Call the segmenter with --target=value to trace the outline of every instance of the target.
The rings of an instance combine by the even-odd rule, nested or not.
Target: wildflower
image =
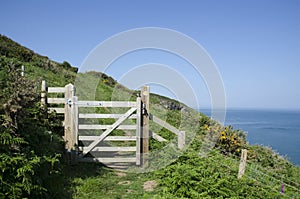
[[[220,134],[220,138],[221,140],[225,140],[226,139],[226,135],[225,131],[221,131]]]
[[[220,133],[222,139],[222,137],[225,138],[226,138],[226,135],[225,131],[221,131]]]
[[[222,131],[220,132],[221,136],[227,137],[226,136],[226,135],[225,131]]]
[[[209,128],[209,127],[206,123],[204,126],[205,131],[206,130],[210,129]]]

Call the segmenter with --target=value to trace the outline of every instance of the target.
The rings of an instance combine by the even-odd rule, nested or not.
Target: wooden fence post
[[[74,110],[73,109],[73,103],[72,101],[75,94],[75,90],[73,85],[71,84],[69,84],[65,86],[65,100],[66,100],[65,104],[65,108],[64,127],[64,134],[65,148],[67,151],[69,158],[72,159],[72,151],[74,148],[74,142],[73,137],[74,125],[75,117],[73,114]]]
[[[23,64],[21,67],[21,76],[23,77],[25,72],[25,68]]]
[[[149,143],[149,116],[150,112],[149,107],[149,98],[150,90],[149,86],[144,86],[141,88],[141,92],[142,110],[142,148],[141,146],[142,152],[142,163],[143,167],[147,167],[148,165],[148,161]]]
[[[141,133],[142,117],[142,111],[141,106],[142,106],[141,102],[141,98],[139,97],[137,97],[136,103],[137,103],[136,120],[136,165],[141,165]]]
[[[78,121],[79,115],[77,101],[78,103],[78,97],[76,96],[73,96],[72,99],[72,108],[71,115],[72,113],[71,130],[71,142],[72,150],[71,148],[72,156],[71,160],[75,162],[77,161],[78,143],[78,126],[79,128]],[[74,93],[72,94],[74,95]]]
[[[246,166],[247,153],[247,149],[242,149],[241,157],[240,162],[238,175],[238,179],[239,179],[244,175]]]
[[[185,131],[179,131],[178,136],[178,147],[179,149],[183,149],[185,146]]]
[[[41,91],[41,105],[42,107],[46,106],[46,96],[47,98],[46,94],[47,90],[46,85],[46,81],[44,80],[42,80]]]
[[[79,118],[78,108],[77,101],[78,103],[78,98],[77,96],[73,96],[72,99],[72,124],[71,128],[72,132],[72,150],[76,150],[76,148],[78,145],[78,116]]]
[[[42,81],[41,94],[41,106],[46,106],[46,94],[47,90],[46,85],[46,81],[44,80]]]

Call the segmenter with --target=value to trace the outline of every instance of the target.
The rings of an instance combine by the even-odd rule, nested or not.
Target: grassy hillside
[[[66,62],[60,64],[23,47],[4,36],[0,36],[0,101],[1,105],[0,112],[1,117],[0,140],[1,145],[0,150],[0,178],[1,190],[0,198],[20,198],[24,197],[33,198],[300,198],[300,168],[295,166],[267,147],[249,145],[246,140],[245,134],[240,130],[222,126],[216,122],[176,101],[162,96],[151,94],[151,112],[176,127],[186,131],[188,144],[185,151],[177,151],[176,146],[176,139],[172,133],[151,123],[151,130],[166,138],[169,142],[161,143],[151,138],[150,145],[153,171],[146,173],[125,173],[110,169],[100,164],[86,163],[71,165],[64,159],[61,122],[56,114],[49,114],[39,106],[39,88],[42,80],[46,80],[48,86],[63,86],[70,82],[79,85],[86,85],[87,81],[97,82],[95,96],[96,100],[127,99],[132,99],[136,97],[137,91],[132,91],[119,84],[110,77],[104,74],[93,72],[86,74],[76,74],[77,69],[72,67]],[[237,179],[240,154],[242,149],[248,149],[248,157],[245,175],[241,179]],[[91,91],[87,88],[78,86],[79,98],[92,98]],[[20,67],[25,65],[25,77],[20,77]],[[284,194],[279,193],[284,183]]]

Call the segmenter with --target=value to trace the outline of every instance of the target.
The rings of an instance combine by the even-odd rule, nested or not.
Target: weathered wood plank
[[[96,147],[91,151],[96,152],[111,152],[120,151],[125,152],[129,151],[130,152],[134,152],[136,151],[136,147],[135,146],[133,147]]]
[[[138,96],[136,101],[137,103],[136,120],[136,165],[141,165],[141,133],[142,117],[142,112],[141,107],[142,109],[141,98],[139,97]]]
[[[65,93],[65,87],[48,87],[48,91],[46,92],[51,93]]]
[[[72,113],[73,106],[74,105],[65,103],[65,108],[64,114],[65,112],[64,119],[64,133],[65,149],[69,151],[73,150],[74,146],[73,139],[73,126],[74,118],[72,117],[75,117]],[[65,86],[65,98],[68,99],[72,99],[74,95],[75,89],[73,85],[71,84],[69,84]]]
[[[83,118],[98,119],[112,118],[113,119],[119,118],[124,114],[79,114],[79,118]],[[130,116],[129,119],[135,119],[137,117],[136,114],[134,114]]]
[[[47,98],[47,102],[50,104],[62,104],[66,103],[66,102],[65,98]]]
[[[108,136],[104,138],[104,141],[136,141],[136,136]],[[79,140],[84,141],[92,141],[96,140],[100,138],[100,136],[79,136]]]
[[[170,131],[177,135],[180,133],[180,130],[179,130],[173,126],[169,124],[165,121],[164,121],[157,117],[153,115],[151,115],[150,117],[150,121],[151,120],[156,123]]]
[[[238,179],[239,179],[244,175],[246,168],[247,153],[247,149],[242,149],[242,151],[240,161],[238,175]]]
[[[83,155],[86,155],[88,153],[107,136],[116,128],[123,122],[135,111],[136,111],[136,108],[132,108],[129,110],[120,118],[112,125],[111,126],[111,127],[107,129],[100,135],[98,139],[91,143],[86,149],[87,150],[83,150]]]
[[[41,90],[41,105],[42,107],[46,106],[46,81],[44,80],[42,81]]]
[[[166,142],[167,140],[159,135],[155,133],[150,131],[150,136],[154,139],[160,142]]]
[[[85,158],[87,157],[79,159],[80,162],[93,162],[110,163],[116,163],[121,162],[126,163],[135,162],[136,160],[136,158],[135,157],[129,158],[116,158],[118,157],[114,158]]]
[[[107,129],[112,127],[112,125],[100,125],[88,124],[84,125],[86,124],[81,124],[80,126],[79,124],[79,129],[82,130],[102,130]],[[134,130],[136,129],[136,125],[120,125],[115,129],[122,130]]]
[[[143,167],[147,167],[148,166],[149,140],[149,115],[150,111],[149,104],[150,90],[149,86],[144,86],[141,88],[141,92],[142,110],[142,148],[142,165]]]
[[[78,130],[79,132],[78,127],[78,106],[76,104],[77,100],[78,102],[78,98],[77,96],[73,96],[72,99],[73,102],[72,107],[71,113],[72,115],[72,124],[71,128],[72,134],[72,140],[73,148],[71,149],[76,150],[76,146],[78,146]]]
[[[52,107],[48,108],[48,109],[51,113],[51,111],[54,111],[59,114],[64,114],[65,112],[65,108],[50,108]]]
[[[132,101],[78,101],[78,103],[77,103],[79,107],[136,107],[136,102]]]
[[[183,149],[185,146],[185,131],[179,131],[178,138],[178,147],[179,149]]]

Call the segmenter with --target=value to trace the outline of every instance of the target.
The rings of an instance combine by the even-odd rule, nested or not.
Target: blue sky
[[[263,108],[279,108],[300,109],[300,8],[300,1],[259,0],[243,1],[232,0],[224,1],[109,1],[60,1],[56,0],[48,1],[28,0],[24,1],[8,0],[1,0],[1,17],[0,33],[37,52],[59,62],[66,60],[73,65],[80,66],[89,53],[93,49],[101,42],[113,35],[133,28],[154,27],[169,28],[183,33],[192,38],[202,45],[216,64],[223,79],[228,107]],[[116,68],[132,65],[154,62],[166,64],[179,70],[189,66],[185,63],[164,53],[149,52],[133,55],[119,59],[107,73],[117,79],[121,76]],[[209,106],[210,102],[209,95],[204,83],[199,80],[193,80],[192,72],[187,72],[186,78],[190,78],[191,83],[196,90],[200,106]],[[158,90],[156,92],[172,95],[165,90]],[[142,59],[136,60],[139,56]]]

